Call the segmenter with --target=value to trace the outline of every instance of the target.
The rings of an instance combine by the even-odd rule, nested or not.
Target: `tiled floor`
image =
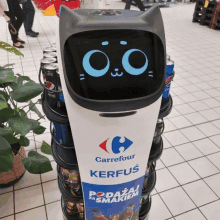
[[[164,152],[157,164],[157,183],[152,198],[152,207],[149,220],[186,220],[190,219],[197,220],[220,220],[220,214],[220,49],[219,32],[191,22],[194,8],[194,4],[184,4],[180,3],[169,8],[161,9],[165,25],[167,48],[167,52],[175,63],[175,79],[172,84],[171,89],[174,105],[172,112],[165,120],[164,147]],[[0,189],[0,220],[62,220],[62,215],[60,204],[60,194],[56,181],[56,165],[53,160],[52,164],[54,171],[41,175],[33,175],[27,172],[22,180],[13,187],[5,189]],[[33,29],[40,32],[39,38],[30,38],[25,36],[23,26],[20,35],[21,39],[26,40],[25,49],[20,50],[24,53],[24,59],[0,50],[0,65],[15,63],[15,72],[30,76],[34,80],[38,80],[37,76],[43,49],[55,41],[55,28],[58,17],[44,17],[41,12],[37,10]],[[49,122],[42,119],[42,123],[47,127],[46,133],[42,135],[29,134],[32,143],[25,150],[37,150],[39,153],[42,140],[50,142]],[[0,17],[0,40],[11,42],[6,24]],[[110,0],[105,8],[123,8],[125,4],[117,0]],[[31,113],[32,119],[37,116]],[[132,9],[138,10],[134,6]]]

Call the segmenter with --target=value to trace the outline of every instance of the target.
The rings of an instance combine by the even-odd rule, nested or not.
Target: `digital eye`
[[[145,53],[142,51],[138,49],[131,49],[127,51],[126,52],[123,56],[122,60],[122,64],[124,68],[129,74],[134,75],[139,75],[146,71],[146,70],[148,66],[148,59]]]
[[[84,57],[83,60],[83,67],[86,72],[91,76],[95,77],[99,77],[105,75],[109,69],[110,65],[109,59],[107,55],[103,52],[99,50],[92,50],[88,52],[87,52]]]

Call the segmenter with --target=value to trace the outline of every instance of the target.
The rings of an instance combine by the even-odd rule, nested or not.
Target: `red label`
[[[108,139],[104,141],[104,142],[99,145],[99,147],[106,151],[108,153],[110,152],[107,151],[106,144],[109,138]]]
[[[171,76],[167,78],[165,82],[166,85],[170,83],[171,83],[171,82],[173,78],[173,76]]]
[[[47,81],[46,84],[46,88],[52,90],[55,88],[54,84],[50,82]]]

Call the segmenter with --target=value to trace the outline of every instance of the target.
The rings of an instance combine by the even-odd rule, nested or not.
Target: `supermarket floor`
[[[162,10],[165,27],[167,46],[167,52],[175,63],[175,78],[172,84],[172,94],[174,105],[172,112],[165,120],[164,145],[164,152],[157,164],[157,181],[156,188],[152,194],[152,206],[149,220],[189,220],[220,220],[220,214],[220,49],[220,32],[208,28],[192,22],[192,16],[195,4],[178,4]],[[56,164],[50,155],[54,171],[41,175],[34,175],[27,172],[22,180],[13,187],[5,189],[0,189],[0,220],[59,220],[63,219],[60,204],[60,194],[57,184]],[[24,58],[18,57],[0,50],[0,65],[15,63],[15,72],[30,76],[34,80],[39,81],[37,76],[43,49],[55,41],[55,28],[58,17],[44,17],[41,12],[37,11],[33,30],[41,32],[38,38],[30,38],[25,36],[23,27],[20,35],[21,39],[26,40],[25,49],[20,50],[24,53]],[[27,150],[37,150],[39,153],[42,140],[50,143],[49,121],[42,121],[43,125],[47,127],[47,133],[40,135],[29,134],[31,143]],[[0,40],[11,43],[4,19],[0,17]],[[124,8],[124,3],[113,0],[105,8]],[[34,118],[37,116],[31,113],[30,117]]]

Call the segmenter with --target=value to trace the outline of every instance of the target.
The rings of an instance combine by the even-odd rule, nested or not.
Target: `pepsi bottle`
[[[173,73],[174,67],[174,62],[171,60],[167,60],[166,72],[166,76],[165,87],[163,92],[163,96],[162,96],[164,100],[168,100],[169,99],[170,85],[174,75]]]

